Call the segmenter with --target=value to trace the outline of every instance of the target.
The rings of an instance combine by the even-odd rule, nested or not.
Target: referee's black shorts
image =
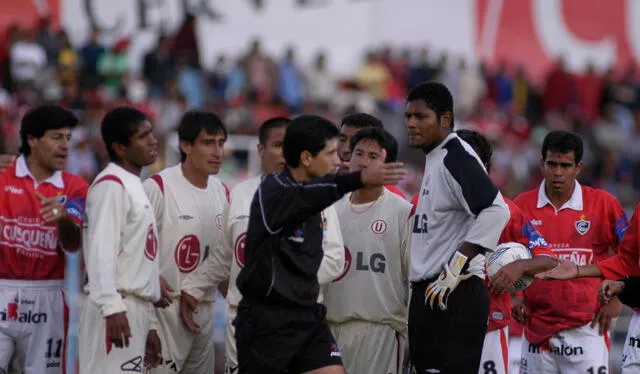
[[[444,374],[478,374],[485,333],[487,328],[489,309],[489,295],[483,280],[474,276],[461,282],[449,297],[446,311],[441,311],[437,305],[437,299],[434,303],[434,311],[425,305],[425,291],[427,287],[435,278],[428,280],[413,283],[409,311],[409,336],[410,358],[416,373],[438,372]]]
[[[333,365],[338,365],[342,366],[341,355],[335,340],[326,323],[326,309],[324,305],[318,304],[312,307],[280,306],[248,302],[243,299],[239,304],[237,316],[233,323],[236,329],[235,335],[239,367],[239,374],[272,374],[288,373],[293,374],[302,373]]]

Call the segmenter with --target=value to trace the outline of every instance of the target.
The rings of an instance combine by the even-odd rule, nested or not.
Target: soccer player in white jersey
[[[240,270],[244,265],[244,247],[248,222],[250,204],[261,180],[266,175],[283,170],[285,163],[282,151],[282,145],[287,126],[292,121],[283,117],[275,117],[264,122],[259,129],[259,142],[257,149],[261,163],[261,174],[238,184],[231,190],[229,209],[223,217],[223,226],[228,242],[226,246],[216,247],[210,259],[201,267],[188,276],[182,284],[181,313],[186,324],[196,331],[200,328],[193,320],[193,307],[211,285],[225,278],[220,264],[225,264],[230,270],[229,288],[227,296],[227,301],[229,305],[225,345],[226,353],[225,373],[237,373],[238,366],[235,339],[235,329],[232,322],[236,315],[237,307],[241,299],[235,280]],[[319,283],[325,284],[340,276],[344,267],[344,250],[336,213],[332,206],[324,211],[327,224],[324,247],[324,258],[318,273]],[[218,249],[228,252],[219,253]]]
[[[327,308],[327,321],[341,351],[346,373],[354,374],[368,374],[372,373],[397,374],[401,373],[407,333],[408,253],[409,221],[411,206],[410,202],[382,187],[365,187],[348,194],[334,205],[338,215],[346,253],[346,264],[343,276],[325,287],[325,304]],[[396,161],[398,144],[391,134],[382,129],[374,128],[364,128],[351,137],[349,171],[363,170],[372,165]],[[386,150],[386,159],[382,158],[382,149]],[[354,302],[355,296],[360,301]]]
[[[474,373],[478,372],[489,312],[489,294],[484,282],[484,252],[495,250],[499,237],[509,218],[509,210],[501,194],[492,182],[474,150],[454,133],[453,99],[447,87],[434,81],[418,85],[409,93],[405,107],[405,115],[410,145],[425,152],[425,168],[419,199],[414,217],[411,238],[411,268],[409,277],[412,282],[412,293],[409,309],[409,333],[411,360],[417,373]]]
[[[160,274],[171,290],[169,300],[163,300],[171,305],[157,311],[159,327],[158,331],[163,347],[163,365],[154,369],[152,373],[213,373],[215,364],[212,312],[216,289],[211,287],[200,299],[194,316],[200,328],[199,334],[192,333],[182,322],[179,313],[179,302],[172,302],[179,298],[182,280],[202,263],[214,247],[223,240],[222,227],[222,213],[228,203],[226,188],[214,175],[219,172],[224,153],[227,132],[221,120],[214,113],[194,110],[185,113],[180,122],[178,129],[181,163],[152,176],[142,184],[153,206],[159,233],[159,258]]]
[[[84,256],[88,281],[84,289],[88,296],[84,298],[79,325],[79,367],[81,373],[98,373],[141,372],[160,363],[161,359],[161,343],[156,331],[157,322],[153,303],[160,301],[161,293],[157,255],[158,243],[156,224],[153,210],[140,179],[142,168],[156,162],[158,144],[152,132],[152,127],[143,113],[133,108],[119,107],[107,113],[102,122],[101,131],[111,162],[95,179],[88,192],[84,230]]]

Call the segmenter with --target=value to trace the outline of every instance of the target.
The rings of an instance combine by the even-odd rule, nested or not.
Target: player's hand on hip
[[[623,292],[625,285],[623,282],[619,281],[608,280],[604,280],[601,284],[599,290],[599,294],[598,294],[600,302],[604,304],[608,303],[612,298],[618,295]]]
[[[524,271],[523,260],[517,260],[502,267],[494,276],[489,279],[489,287],[493,293],[498,294],[510,292],[513,286],[523,275]]]
[[[599,327],[599,334],[602,335],[609,330],[611,326],[612,320],[620,315],[622,308],[622,304],[618,299],[614,297],[607,303],[601,306],[596,313],[591,323],[591,327],[594,328],[598,323]]]
[[[182,320],[185,325],[192,333],[199,334],[200,332],[200,327],[193,319],[193,314],[197,312],[196,310],[198,303],[197,299],[192,296],[184,291],[182,291],[180,301],[180,313]]]
[[[574,279],[578,277],[578,266],[572,262],[567,260],[561,260],[554,268],[548,271],[536,274],[537,278],[548,280],[569,280]]]
[[[144,360],[146,368],[154,368],[162,364],[162,349],[161,342],[156,330],[149,330],[146,341],[145,348],[145,356]]]
[[[444,265],[444,268],[438,278],[429,285],[425,292],[425,305],[428,305],[432,309],[434,309],[434,302],[437,298],[439,308],[443,311],[447,309],[448,299],[450,295],[455,289],[461,281],[467,279],[472,275],[468,274],[461,274],[468,258],[459,252],[457,250],[449,263]]]
[[[108,338],[115,347],[119,348],[128,347],[129,345],[129,338],[132,336],[127,317],[126,316],[126,312],[122,312],[114,314],[105,317],[106,327]]]
[[[363,170],[361,176],[362,183],[368,186],[381,186],[393,184],[396,184],[403,180],[406,175],[406,171],[404,168],[404,164],[400,162],[396,162],[392,163],[386,163],[379,165],[368,167]],[[386,150],[383,149],[380,156],[382,159],[386,158]]]
[[[0,155],[0,172],[1,172],[10,167],[15,160],[17,158],[13,155],[6,155],[2,154],[4,155]]]
[[[167,280],[161,276],[160,277],[161,295],[161,299],[153,305],[158,308],[165,308],[169,306],[172,302],[172,294],[174,290],[169,284]]]
[[[56,222],[66,217],[67,217],[67,212],[63,205],[57,197],[46,198],[39,193],[37,191],[36,194],[42,205],[42,207],[39,211],[43,219],[47,222]]]
[[[529,313],[528,309],[521,300],[518,302],[512,305],[512,315],[515,320],[523,325],[526,324],[529,318]]]

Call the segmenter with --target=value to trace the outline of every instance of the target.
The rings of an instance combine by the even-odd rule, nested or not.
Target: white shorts
[[[599,336],[599,326],[592,328],[588,324],[578,328],[562,331],[549,340],[551,351],[531,344],[525,338],[522,347],[521,374],[537,374],[541,373],[550,374],[582,374],[586,373],[603,374],[608,373],[609,345],[608,335]]]
[[[508,343],[508,326],[488,332],[485,336],[480,364],[478,374],[507,374],[509,362],[508,351],[509,348]]]
[[[407,338],[399,333],[389,325],[356,321],[351,321],[339,324],[329,323],[330,329],[340,350],[345,372],[351,374],[369,374],[374,373],[401,374]]]
[[[200,334],[193,334],[184,325],[179,312],[180,300],[176,299],[169,307],[162,309],[157,308],[156,313],[158,318],[159,328],[158,333],[162,343],[163,365],[151,370],[153,374],[177,373],[213,373],[215,369],[215,362],[212,313],[213,303],[200,303],[193,316],[194,322],[200,326]]]
[[[9,363],[15,353],[14,368],[25,374],[54,374],[66,373],[66,351],[69,310],[62,287],[62,280],[42,281],[24,281],[0,280],[0,372],[9,372]]]
[[[629,323],[627,335],[624,342],[621,371],[624,374],[640,373],[640,312],[634,312]]]
[[[79,373],[103,374],[145,372],[144,359],[146,341],[149,329],[149,315],[152,304],[133,297],[125,297],[123,301],[127,310],[126,315],[132,336],[129,340],[129,346],[121,348],[114,347],[106,337],[106,324],[98,306],[90,300],[87,295],[82,295],[79,301],[83,304],[79,324]]]
[[[235,333],[235,328],[232,323],[235,318],[237,314],[237,307],[235,306],[229,305],[227,312],[227,320],[225,338],[225,374],[236,374],[238,369],[237,350],[236,346]]]
[[[512,336],[509,340],[509,374],[520,374],[520,366],[522,354],[523,336]]]

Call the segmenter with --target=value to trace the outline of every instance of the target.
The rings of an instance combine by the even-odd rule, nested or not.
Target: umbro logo
[[[21,188],[8,185],[10,186],[5,186],[4,191],[9,193],[12,194],[23,194],[24,192],[25,191]]]
[[[125,362],[121,365],[121,370],[127,372],[142,372],[143,362],[143,360],[141,356],[137,356],[130,360]]]
[[[182,215],[177,218],[184,220],[189,220],[194,219],[194,217],[189,215]]]

